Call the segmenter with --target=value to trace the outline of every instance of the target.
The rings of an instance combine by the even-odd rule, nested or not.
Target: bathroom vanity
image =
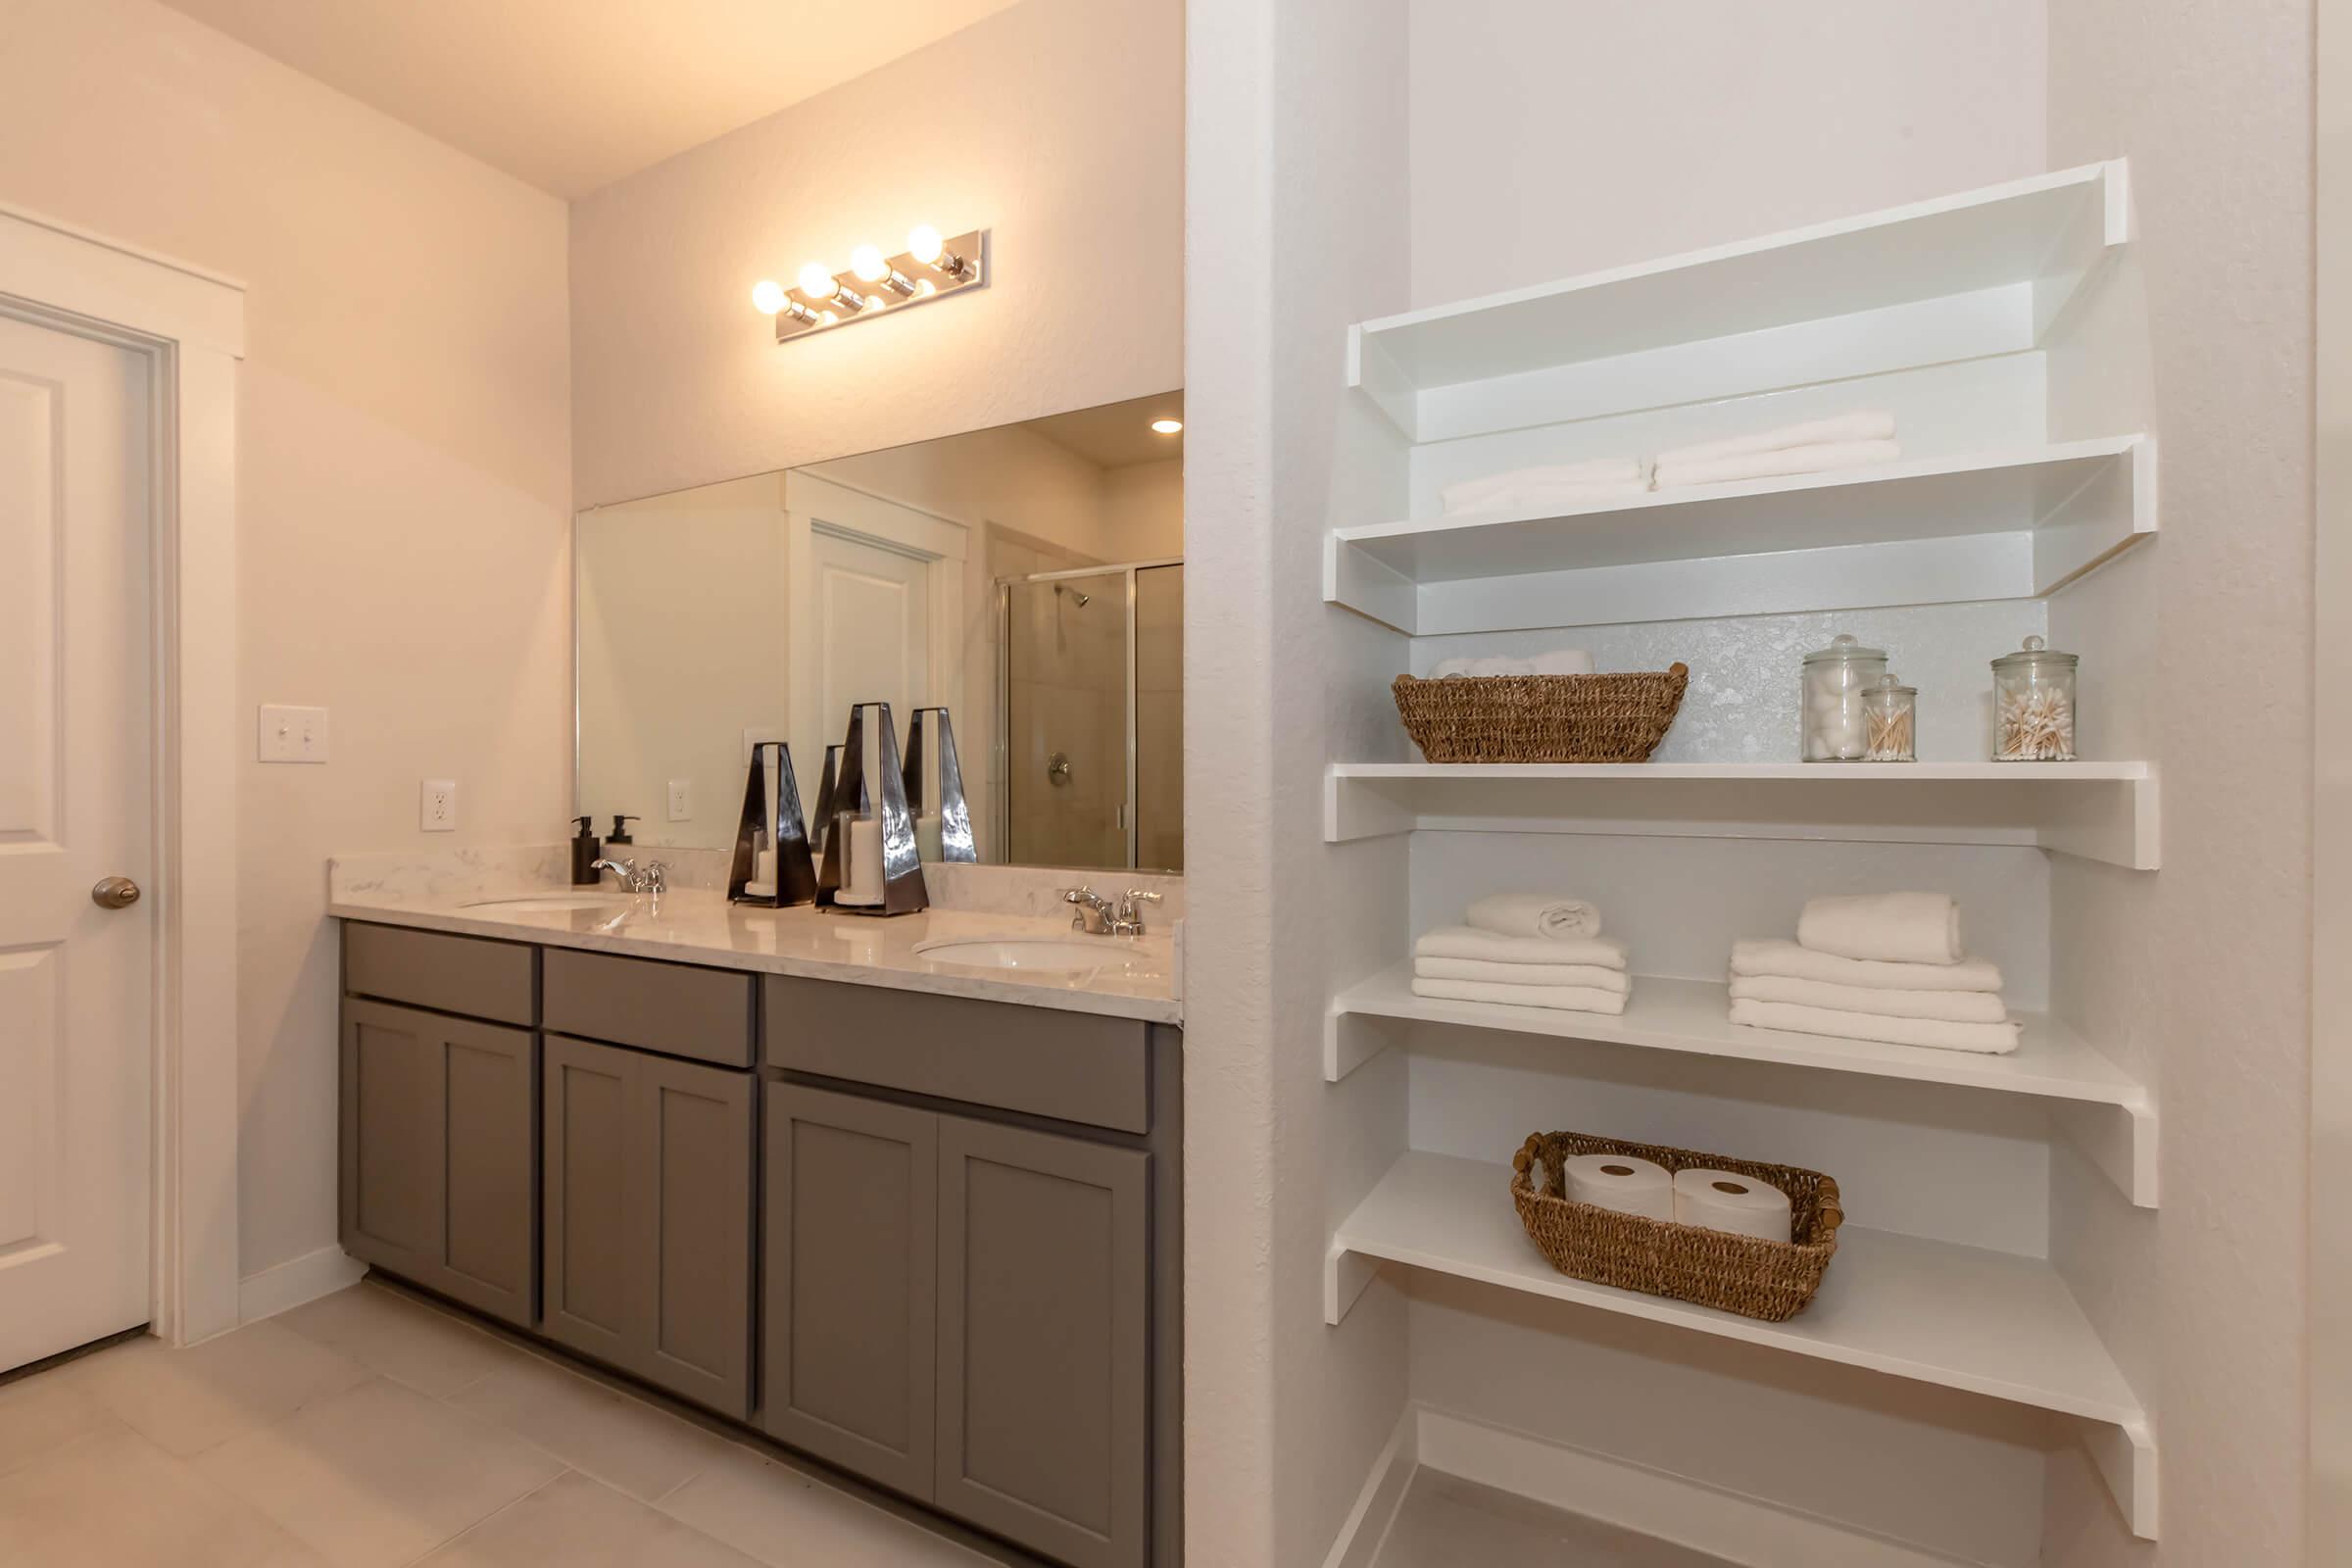
[[[1023,975],[930,962],[912,951],[944,935],[1040,936],[1046,919],[939,910],[898,921],[729,906],[718,893],[690,891],[577,909],[342,893],[341,1232],[345,1250],[380,1269],[1072,1568],[1138,1568],[1180,1560],[1181,1039],[1171,978],[1148,950],[1102,938],[1104,970]]]

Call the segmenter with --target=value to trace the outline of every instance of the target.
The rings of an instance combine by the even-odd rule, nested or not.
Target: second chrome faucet
[[[1101,936],[1139,936],[1147,934],[1141,905],[1161,903],[1162,895],[1138,889],[1128,889],[1115,905],[1097,894],[1087,885],[1062,891],[1062,900],[1078,908],[1072,919],[1072,928]]]

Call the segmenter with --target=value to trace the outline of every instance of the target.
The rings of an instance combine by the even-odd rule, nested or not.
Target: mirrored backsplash
[[[981,860],[1087,868],[1182,869],[1182,393],[1174,392],[591,510],[576,519],[577,807],[603,832],[627,813],[637,844],[720,850],[734,845],[751,744],[773,739],[790,744],[804,805],[813,811],[825,746],[841,743],[852,703],[889,702],[902,751],[915,707],[948,707]]]

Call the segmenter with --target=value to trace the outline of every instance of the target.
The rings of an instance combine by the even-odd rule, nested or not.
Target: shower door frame
[[[1184,557],[1178,556],[997,578],[998,619],[996,772],[1001,782],[994,808],[997,838],[1006,864],[1016,863],[1010,854],[1011,768],[1010,763],[1010,590],[1014,585],[1123,575],[1125,591],[1125,785],[1122,811],[1125,865],[1099,869],[1138,869],[1140,831],[1138,761],[1138,701],[1137,575],[1140,571],[1184,565]]]

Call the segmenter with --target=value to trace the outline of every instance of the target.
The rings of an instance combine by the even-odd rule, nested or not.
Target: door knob
[[[91,901],[102,908],[117,909],[124,908],[137,902],[141,895],[140,887],[128,877],[111,876],[98,882],[91,890]]]

